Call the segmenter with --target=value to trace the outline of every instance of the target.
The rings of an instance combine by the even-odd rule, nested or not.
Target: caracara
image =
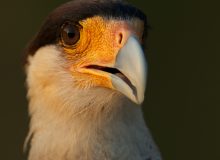
[[[29,105],[30,123],[30,127],[25,146],[29,146],[28,157],[29,160],[161,160],[161,156],[145,123],[140,105],[143,102],[145,89],[147,68],[142,48],[146,36],[147,22],[145,14],[138,9],[125,2],[118,0],[75,0],[67,3],[57,8],[47,17],[40,30],[29,44],[27,48],[26,68]]]

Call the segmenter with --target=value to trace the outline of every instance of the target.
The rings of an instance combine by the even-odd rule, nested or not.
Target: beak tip
[[[137,101],[135,102],[139,105],[141,105],[144,101],[145,97],[144,94],[142,95],[138,97],[137,96]]]

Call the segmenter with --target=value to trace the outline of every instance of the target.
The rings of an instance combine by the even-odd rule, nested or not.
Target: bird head
[[[142,47],[146,33],[146,29],[147,23],[145,15],[138,9],[124,2],[111,0],[93,0],[89,1],[85,0],[75,0],[67,3],[54,10],[47,18],[44,22],[40,30],[27,47],[27,81],[29,89],[28,97],[35,97],[39,94],[46,101],[52,100],[54,105],[59,103],[63,105],[72,104],[79,106],[83,104],[85,106],[95,102],[103,104],[107,101],[111,101],[115,99],[121,99],[130,101],[135,104],[139,105],[143,102],[146,82],[147,67]]]

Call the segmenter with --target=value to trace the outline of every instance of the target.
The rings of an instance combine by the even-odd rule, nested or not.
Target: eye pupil
[[[75,37],[75,33],[73,32],[69,32],[68,35],[68,37],[72,39],[73,38]]]
[[[67,23],[62,26],[61,34],[61,38],[62,42],[66,45],[73,45],[78,42],[78,41],[80,38],[80,33],[78,27],[73,24],[69,23]]]

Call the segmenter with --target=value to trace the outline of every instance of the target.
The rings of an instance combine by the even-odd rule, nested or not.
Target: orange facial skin
[[[95,86],[99,86],[107,88],[113,88],[110,77],[110,74],[102,71],[91,69],[86,68],[87,66],[92,65],[110,67],[114,67],[116,57],[120,49],[123,47],[130,35],[135,35],[141,42],[144,29],[144,25],[142,21],[138,19],[125,20],[107,19],[97,16],[96,16],[79,22],[82,27],[80,30],[80,38],[78,42],[74,46],[68,47],[63,47],[64,52],[68,60],[70,60],[72,64],[71,65],[70,70],[73,76],[78,78],[73,82],[80,88],[86,88]]]

